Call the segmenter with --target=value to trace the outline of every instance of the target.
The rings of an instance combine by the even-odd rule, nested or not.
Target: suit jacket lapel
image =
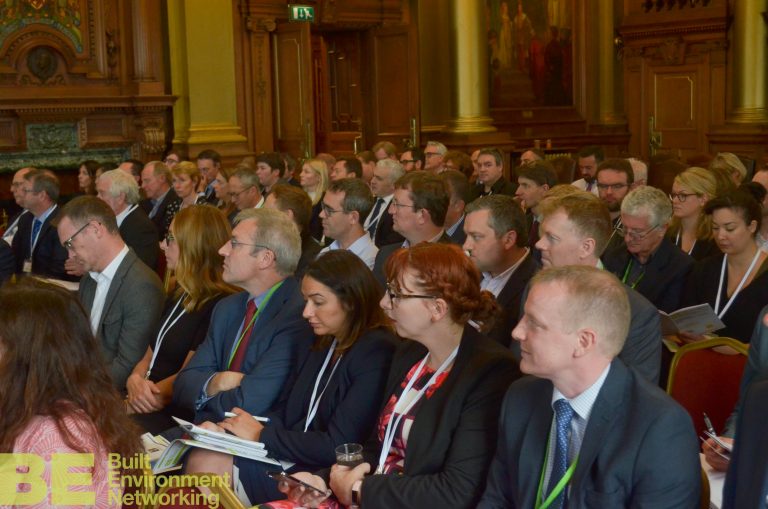
[[[552,387],[551,383],[541,385],[547,389],[542,391],[540,397],[536,398],[536,406],[531,411],[520,450],[520,456],[509,460],[514,462],[518,471],[518,487],[527,487],[520,493],[522,500],[520,507],[535,507],[537,491],[541,473],[546,461],[545,454],[553,416],[551,404]]]
[[[105,318],[108,314],[111,306],[119,293],[125,277],[136,259],[136,256],[130,248],[125,257],[119,265],[114,277],[111,281],[100,318],[99,330],[102,326]]]
[[[519,295],[526,287],[536,268],[536,264],[532,252],[528,254],[523,262],[510,277],[507,283],[502,289],[496,301],[503,307],[508,306],[515,296]]]

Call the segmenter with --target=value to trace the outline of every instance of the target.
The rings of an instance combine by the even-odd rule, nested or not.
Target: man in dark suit
[[[557,267],[571,265],[581,265],[602,268],[598,255],[607,243],[611,233],[611,222],[607,207],[596,197],[590,193],[580,192],[575,195],[565,197],[555,201],[546,201],[542,206],[543,219],[541,227],[542,236],[537,245],[542,255],[542,262],[545,267]],[[661,369],[661,355],[662,343],[660,319],[657,309],[644,297],[630,288],[626,288],[630,305],[631,317],[629,332],[623,347],[618,356],[626,365],[633,368],[654,384],[658,383]]]
[[[12,193],[16,204],[20,209],[16,214],[11,217],[5,230],[2,234],[2,239],[8,246],[12,246],[13,237],[18,229],[18,225],[21,218],[29,212],[24,207],[24,194],[25,182],[24,177],[32,168],[28,167],[19,169],[14,175],[10,187]]]
[[[15,258],[15,273],[20,274],[33,274],[63,280],[76,281],[80,276],[68,273],[66,266],[68,254],[59,242],[54,224],[59,212],[56,202],[59,196],[59,180],[52,172],[45,170],[31,170],[24,175],[22,192],[24,193],[23,201],[24,207],[28,212],[20,218],[17,231],[13,238],[12,246]]]
[[[382,285],[386,282],[384,271],[386,261],[393,252],[402,247],[406,247],[423,242],[451,242],[443,228],[449,201],[449,193],[444,181],[437,176],[425,172],[415,171],[406,174],[396,181],[393,198],[390,203],[388,213],[393,217],[393,228],[405,238],[403,242],[386,245],[379,250],[375,260],[373,273]]]
[[[393,216],[387,212],[394,194],[394,186],[396,181],[406,173],[401,164],[390,159],[384,159],[376,163],[370,185],[371,190],[375,198],[375,203],[363,226],[369,234],[378,248],[389,244],[400,243],[405,239],[393,229]]]
[[[623,346],[630,320],[629,303],[622,285],[612,274],[594,267],[569,266],[544,269],[533,278],[522,318],[512,333],[523,353],[520,366],[524,373],[532,375],[512,384],[503,403],[496,454],[492,462],[485,493],[478,507],[483,509],[536,507],[549,498],[551,507],[634,507],[697,508],[701,487],[697,439],[688,413],[667,395],[615,358]]]
[[[167,233],[166,222],[166,210],[169,204],[177,199],[177,195],[171,186],[172,180],[172,175],[170,170],[163,162],[157,161],[151,161],[146,164],[141,174],[141,186],[147,198],[140,202],[140,206],[144,211],[155,226],[158,232],[159,239],[164,239]]]
[[[207,337],[188,364],[179,374],[174,384],[174,403],[197,411],[196,421],[208,420],[221,421],[224,413],[237,406],[252,414],[263,414],[273,405],[292,369],[300,365],[315,338],[308,323],[302,317],[304,303],[297,280],[292,277],[300,256],[300,238],[298,229],[292,220],[280,211],[261,208],[241,211],[239,222],[232,232],[232,241],[226,243],[219,252],[224,256],[224,281],[242,287],[246,291],[222,299],[213,312]]]
[[[603,255],[605,267],[619,277],[627,286],[636,290],[654,304],[658,309],[668,313],[676,311],[680,305],[683,287],[693,264],[693,259],[677,247],[665,234],[672,215],[672,205],[667,195],[660,190],[649,186],[644,186],[633,190],[623,200],[621,206],[621,218],[622,228],[617,232],[624,237],[624,244]]]
[[[79,298],[90,317],[93,332],[101,340],[103,357],[109,368],[115,388],[124,389],[126,380],[136,364],[145,354],[150,338],[156,333],[164,302],[164,294],[162,284],[157,275],[138,259],[121,238],[113,211],[101,200],[92,196],[82,196],[71,201],[62,209],[58,224],[58,241],[67,248],[71,261],[88,273],[80,281]],[[126,178],[133,180],[127,173]]]
[[[527,246],[527,231],[524,214],[513,198],[503,195],[492,195],[477,199],[467,207],[464,227],[466,238],[463,247],[483,275],[481,288],[490,291],[495,297],[501,308],[502,312],[486,335],[506,347],[510,347],[512,330],[518,321],[525,288],[538,267]]]
[[[478,170],[477,183],[475,187],[475,194],[478,196],[485,196],[491,194],[502,194],[510,196],[514,196],[517,188],[516,177],[512,183],[504,177],[503,157],[500,150],[496,148],[485,148],[480,150],[477,164]]]
[[[474,190],[465,175],[459,171],[455,170],[446,170],[438,175],[444,181],[449,193],[449,205],[446,213],[445,226],[446,235],[448,235],[452,242],[458,245],[463,245],[466,238],[464,230],[465,216],[465,209],[467,205],[475,199]]]
[[[554,169],[549,161],[537,160],[518,167],[518,186],[515,196],[526,207],[526,219],[528,227],[528,246],[535,251],[535,245],[539,238],[539,218],[540,214],[539,205],[548,191],[557,184],[557,177]],[[539,259],[539,254],[535,253]]]
[[[101,175],[98,179],[96,185],[98,197],[108,204],[115,214],[120,234],[125,242],[148,267],[154,270],[157,266],[157,262],[159,254],[159,241],[158,232],[155,226],[138,204],[140,199],[139,188],[134,179],[128,174],[119,170],[112,170]]]
[[[196,158],[197,165],[200,172],[202,181],[205,184],[204,193],[206,203],[216,204],[218,200],[214,188],[214,181],[218,175],[221,164],[221,157],[219,153],[211,149],[200,151]]]

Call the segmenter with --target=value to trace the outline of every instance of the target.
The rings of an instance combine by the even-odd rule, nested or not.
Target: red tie
[[[240,337],[242,338],[233,357],[232,361],[229,368],[232,371],[241,371],[254,323],[253,318],[257,311],[257,307],[253,298],[248,300],[245,317],[243,323],[243,329]]]

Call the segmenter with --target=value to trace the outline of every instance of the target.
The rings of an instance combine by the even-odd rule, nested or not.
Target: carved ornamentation
[[[26,126],[27,146],[30,151],[53,152],[60,152],[64,153],[70,150],[76,150],[79,148],[78,144],[77,129],[75,124],[58,124],[30,124]]]
[[[28,26],[35,25],[43,25],[49,27],[62,35],[69,40],[77,53],[82,53],[83,34],[81,28],[81,8],[79,0],[56,1],[50,0],[7,0],[0,7],[0,47],[8,39]]]
[[[149,154],[161,153],[166,149],[166,145],[164,124],[161,118],[156,118],[152,119],[146,119],[142,130],[143,138],[141,145],[142,151]]]
[[[685,59],[686,49],[686,44],[684,40],[678,37],[679,38],[669,38],[664,40],[659,46],[657,52],[666,65],[678,65],[683,63]]]
[[[248,16],[245,18],[246,26],[247,30],[253,32],[261,31],[268,32],[273,32],[276,28],[276,22],[274,18],[255,18],[252,16]]]
[[[45,46],[39,46],[29,51],[27,58],[27,65],[31,73],[44,84],[55,74],[59,61],[57,53],[50,48]]]
[[[110,74],[114,74],[115,69],[119,62],[119,45],[117,44],[118,38],[118,33],[116,29],[110,29],[105,31],[106,39],[107,63],[110,70]]]

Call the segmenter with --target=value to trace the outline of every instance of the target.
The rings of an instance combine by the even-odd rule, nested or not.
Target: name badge
[[[32,260],[30,259],[26,259],[23,264],[23,268],[22,269],[23,273],[28,274],[32,272]]]

